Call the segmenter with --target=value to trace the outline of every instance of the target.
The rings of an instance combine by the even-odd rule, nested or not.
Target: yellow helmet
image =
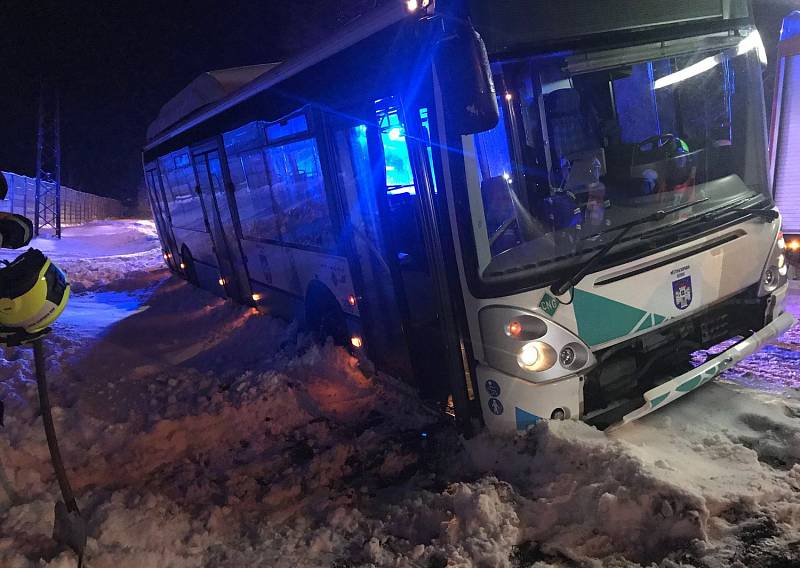
[[[40,251],[36,249],[30,249],[0,270],[0,326],[6,331],[24,332],[31,334],[44,330],[60,316],[67,304],[70,293],[70,287],[63,272]]]

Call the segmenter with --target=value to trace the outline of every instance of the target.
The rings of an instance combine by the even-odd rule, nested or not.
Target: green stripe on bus
[[[656,397],[650,401],[651,407],[651,408],[655,408],[663,402],[668,398],[670,393],[667,393]]]
[[[645,311],[623,303],[581,290],[574,289],[574,309],[579,336],[591,346],[596,345],[622,337],[634,332],[644,317],[648,316],[640,329],[646,329],[664,321],[665,317],[655,314],[649,314]]]

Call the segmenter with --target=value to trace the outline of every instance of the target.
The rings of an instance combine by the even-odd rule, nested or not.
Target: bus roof
[[[196,78],[163,106],[155,120],[148,126],[146,139],[150,140],[193,113],[225,98],[262,75],[278,66],[278,63],[255,65],[206,72]]]
[[[181,102],[176,100],[186,91],[191,89],[192,83],[163,107],[157,119],[148,128],[147,136],[148,140],[144,150],[148,151],[217,115],[348,48],[409,16],[405,2],[397,2],[372,11],[345,28],[332,38],[281,64],[274,64],[232,92],[200,106],[196,105],[186,114],[176,118],[181,112]],[[177,112],[173,115],[167,108],[172,106]],[[163,113],[165,118],[160,120]]]

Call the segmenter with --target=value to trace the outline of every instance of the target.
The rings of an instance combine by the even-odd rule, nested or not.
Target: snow
[[[29,246],[41,250],[69,274],[73,292],[80,292],[93,288],[105,287],[120,281],[125,276],[133,276],[140,272],[146,272],[163,264],[156,230],[153,221],[136,220],[132,221],[94,221],[81,226],[63,228],[61,240],[48,236],[36,237]],[[0,258],[13,259],[20,251],[2,250]]]
[[[717,381],[630,426],[606,434],[578,422],[543,422],[519,437],[502,438],[483,433],[464,441],[443,418],[423,405],[410,388],[331,345],[315,346],[296,326],[198,291],[165,271],[151,222],[114,220],[66,230],[62,242],[38,242],[77,285],[69,307],[47,342],[54,415],[69,473],[89,523],[88,565],[94,568],[227,566],[312,567],[638,567],[800,567],[800,383],[797,379],[800,332],[797,328]],[[6,404],[5,427],[0,428],[0,567],[74,566],[74,557],[52,542],[53,502],[58,498],[37,407],[30,352],[7,348],[0,359],[0,397]],[[792,293],[789,307],[800,313],[800,293]]]

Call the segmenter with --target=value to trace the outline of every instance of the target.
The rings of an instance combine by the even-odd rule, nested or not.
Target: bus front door
[[[219,282],[227,296],[243,303],[250,303],[249,283],[240,246],[226,191],[225,178],[218,145],[212,145],[193,149],[192,154],[198,190],[205,214],[220,272]]]
[[[422,396],[445,404],[449,395],[446,337],[442,326],[441,303],[438,294],[430,240],[426,235],[427,228],[421,199],[434,189],[429,167],[412,158],[416,142],[407,135],[407,119],[415,121],[412,127],[416,132],[424,126],[417,116],[406,116],[398,100],[392,98],[378,101],[376,109],[381,148],[385,163],[385,187],[381,192],[383,227],[386,234],[390,262],[412,368]]]

